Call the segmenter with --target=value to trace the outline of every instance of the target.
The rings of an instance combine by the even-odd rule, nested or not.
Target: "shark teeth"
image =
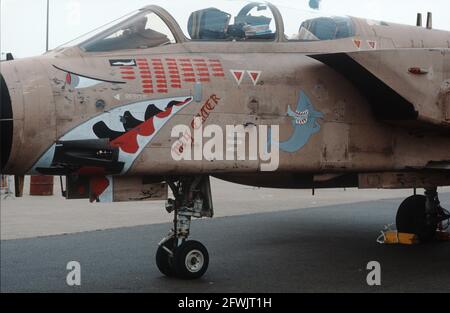
[[[309,110],[304,110],[306,111],[298,112],[300,111],[295,111],[296,116],[295,120],[297,125],[303,125],[307,123],[308,121],[309,114]]]

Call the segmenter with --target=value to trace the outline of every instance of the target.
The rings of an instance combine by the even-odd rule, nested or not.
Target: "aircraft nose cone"
[[[0,107],[0,162],[0,166],[1,173],[8,162],[11,150],[13,135],[13,114],[12,109],[11,100],[8,88],[4,79],[0,72],[0,94],[1,98]]]

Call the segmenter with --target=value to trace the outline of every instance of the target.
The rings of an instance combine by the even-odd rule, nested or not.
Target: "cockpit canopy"
[[[134,49],[145,49],[175,43],[174,36],[164,21],[156,14],[150,11],[144,11],[105,31],[85,42],[81,44],[81,48],[88,52],[101,52]]]
[[[347,17],[326,17],[313,15],[310,11],[305,14],[301,11],[285,10],[283,18],[279,10],[271,4],[255,2],[237,6],[235,2],[231,2],[223,9],[211,7],[203,9],[201,5],[193,5],[191,11],[183,17],[178,14],[174,18],[167,12],[159,7],[151,6],[142,9],[137,13],[127,17],[122,21],[81,43],[78,47],[87,52],[107,52],[125,50],[146,49],[186,41],[264,41],[287,40],[306,41],[333,40],[351,37],[355,36],[355,29],[352,19]],[[178,9],[178,13],[185,12]]]
[[[252,3],[240,10],[232,23],[233,15],[215,8],[210,8],[198,10],[191,13],[188,23],[188,34],[192,40],[252,40],[256,39],[263,40],[275,40],[276,32],[273,22],[273,17],[266,4]],[[259,12],[259,15],[252,14],[252,11]]]
[[[352,21],[349,17],[320,17],[318,18],[311,19],[303,22],[299,30],[297,40],[333,40],[351,37],[355,36],[355,33]]]

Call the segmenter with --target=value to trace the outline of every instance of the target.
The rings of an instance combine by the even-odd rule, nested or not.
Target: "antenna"
[[[430,12],[428,12],[427,17],[427,29],[432,29],[432,13]]]
[[[417,15],[417,21],[416,26],[421,27],[422,27],[422,15],[423,14],[419,13]]]
[[[47,0],[47,15],[46,32],[46,52],[50,51],[49,50],[49,21],[50,5],[50,0]]]

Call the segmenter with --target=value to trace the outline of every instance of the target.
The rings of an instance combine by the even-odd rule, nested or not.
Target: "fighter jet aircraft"
[[[164,275],[187,279],[199,278],[206,272],[209,261],[208,251],[200,242],[189,240],[191,218],[213,217],[213,199],[209,181],[210,176],[245,185],[278,188],[307,189],[344,187],[377,188],[425,188],[425,195],[412,195],[400,205],[397,216],[398,231],[417,234],[422,241],[431,240],[441,222],[450,217],[439,203],[437,188],[450,185],[450,32],[432,29],[430,16],[426,27],[401,25],[352,17],[320,16],[306,18],[268,3],[250,3],[235,12],[217,8],[199,8],[188,12],[182,26],[162,7],[147,6],[88,38],[53,50],[41,56],[1,62],[1,173],[15,175],[18,180],[24,175],[49,175],[66,177],[64,196],[68,199],[88,199],[101,202],[167,200],[166,210],[173,215],[173,229],[159,244],[156,255],[157,266]]]

